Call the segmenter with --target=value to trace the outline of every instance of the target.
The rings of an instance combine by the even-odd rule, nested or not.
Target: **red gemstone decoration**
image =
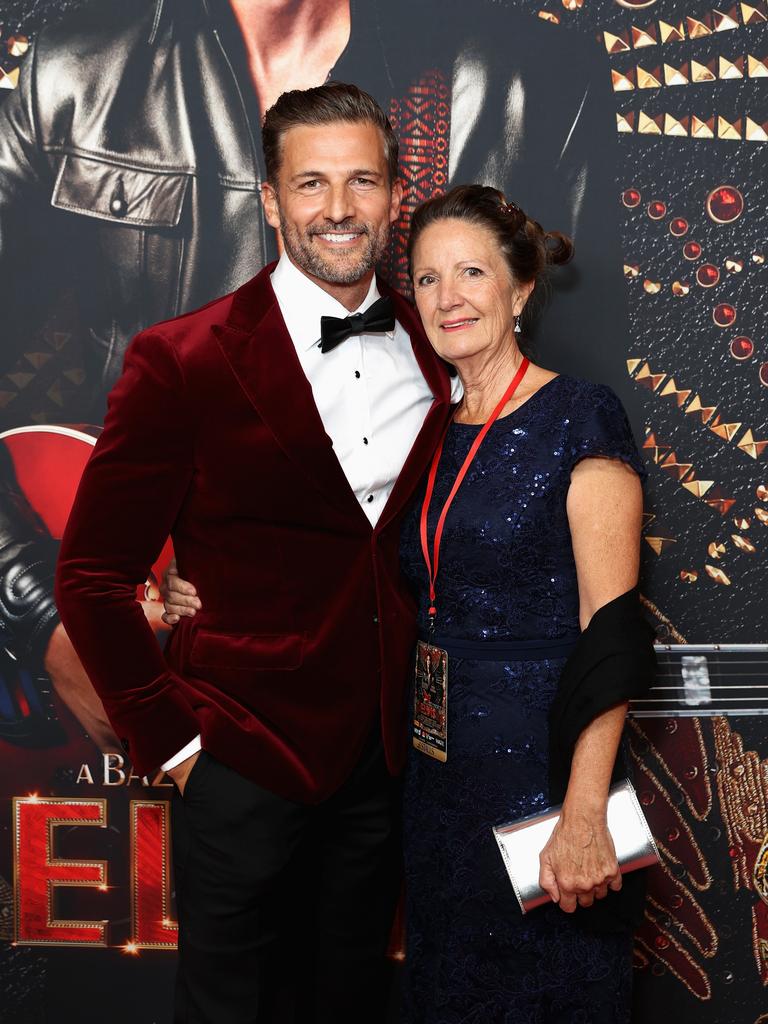
[[[654,940],[654,944],[656,948],[662,950],[668,948],[670,944],[668,939],[662,935],[658,935]]]
[[[670,904],[671,908],[675,909],[679,909],[683,904],[683,898],[678,894],[674,894],[670,899]]]
[[[672,842],[676,841],[679,837],[680,833],[676,828],[673,828],[668,831],[667,836],[668,841]]]
[[[718,223],[730,223],[736,220],[744,210],[744,201],[740,192],[732,186],[724,185],[713,190],[706,199],[706,210],[711,219]]]
[[[659,220],[665,216],[667,209],[666,204],[661,201],[652,201],[647,208],[649,217],[655,220]]]
[[[631,188],[626,190],[622,194],[622,202],[626,207],[631,208],[638,206],[641,200],[641,193],[636,189]]]
[[[655,798],[655,794],[648,791],[644,791],[641,796],[641,803],[645,806],[649,806],[654,802]]]
[[[670,222],[669,229],[672,235],[679,237],[685,234],[688,230],[688,222],[682,218],[675,218]]]
[[[732,859],[736,859],[741,853],[741,849],[735,846],[731,846],[729,849],[729,857]]]
[[[699,258],[703,249],[700,244],[694,241],[688,241],[683,248],[683,254],[686,259],[691,260],[695,260]]]
[[[698,268],[696,276],[698,283],[703,287],[711,287],[718,283],[720,276],[718,268],[711,264],[704,264]]]
[[[729,327],[735,322],[736,316],[736,308],[727,303],[717,304],[713,311],[713,317],[715,324],[721,327]]]
[[[730,348],[731,355],[738,360],[744,360],[749,358],[753,355],[754,349],[754,344],[748,337],[740,336],[735,338],[731,341]]]
[[[763,363],[760,368],[759,373],[759,377],[760,381],[764,386],[768,387],[768,363]]]

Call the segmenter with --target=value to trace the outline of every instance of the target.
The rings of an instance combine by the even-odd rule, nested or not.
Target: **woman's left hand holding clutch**
[[[605,811],[569,811],[566,804],[550,838],[540,855],[540,885],[565,912],[571,913],[579,906],[588,907],[597,899],[604,898],[610,889],[618,891],[623,884],[612,838],[608,830]]]

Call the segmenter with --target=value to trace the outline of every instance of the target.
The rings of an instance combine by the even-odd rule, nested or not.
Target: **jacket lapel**
[[[370,530],[370,524],[352,490],[326,433],[311,390],[283,320],[270,281],[272,264],[234,293],[229,316],[223,325],[213,325],[212,329],[223,354],[244,392],[280,447],[296,466],[332,503],[355,519],[357,524]]]
[[[409,302],[383,282],[378,281],[380,292],[391,296],[395,304],[396,318],[409,335],[418,365],[434,397],[433,403],[408,455],[376,527],[377,532],[386,527],[410,499],[419,481],[425,472],[449,419],[451,411],[450,401],[451,387],[447,366],[434,352],[424,332],[417,312]]]

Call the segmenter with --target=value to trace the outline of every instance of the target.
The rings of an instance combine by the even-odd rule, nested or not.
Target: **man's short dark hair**
[[[354,85],[340,82],[328,82],[321,86],[304,90],[294,90],[283,93],[265,115],[262,127],[262,135],[267,181],[276,185],[281,158],[281,146],[283,135],[293,127],[329,125],[340,122],[355,123],[370,123],[381,131],[390,184],[396,180],[398,167],[398,141],[389,120],[374,98]]]

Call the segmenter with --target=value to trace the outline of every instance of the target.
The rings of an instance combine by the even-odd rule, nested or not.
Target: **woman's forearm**
[[[572,760],[570,778],[563,806],[563,816],[572,820],[580,819],[585,821],[600,820],[604,819],[612,773],[622,733],[628,704],[622,703],[597,716],[584,730],[577,741]]]

